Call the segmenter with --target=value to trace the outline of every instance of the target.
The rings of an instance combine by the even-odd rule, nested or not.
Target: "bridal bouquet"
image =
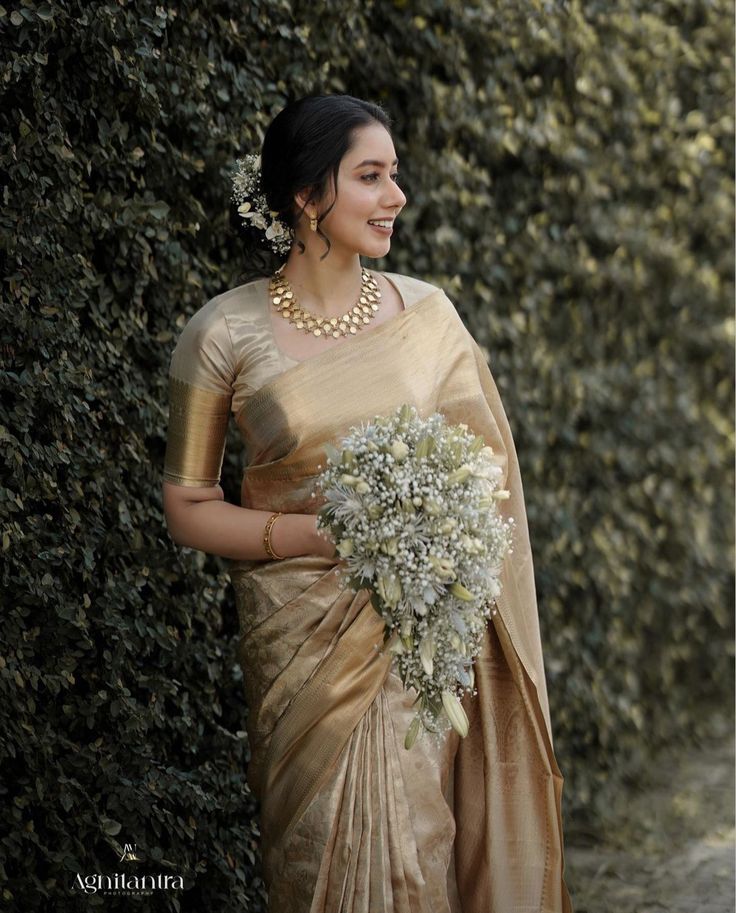
[[[404,688],[415,687],[419,709],[404,738],[407,750],[413,745],[421,729],[440,737],[451,726],[463,737],[468,733],[468,719],[460,702],[463,692],[474,689],[473,661],[478,655],[494,599],[500,595],[499,576],[504,556],[511,548],[514,518],[502,518],[495,502],[509,497],[509,491],[497,488],[501,469],[491,449],[464,424],[450,426],[439,412],[423,420],[412,405],[404,404],[393,414],[350,429],[339,450],[327,444],[327,464],[316,482],[325,500],[318,513],[317,528],[327,529],[335,541],[352,589],[368,588],[373,605],[385,621],[384,648],[393,653]]]

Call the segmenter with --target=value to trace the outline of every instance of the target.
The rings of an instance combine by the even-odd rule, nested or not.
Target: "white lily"
[[[431,677],[433,673],[433,658],[436,651],[436,645],[434,639],[433,632],[429,631],[422,639],[419,646],[419,656],[423,667],[426,674]]]
[[[466,714],[462,706],[455,695],[451,691],[443,690],[441,694],[443,707],[447,715],[454,730],[463,738],[468,735],[469,727],[469,722]]]

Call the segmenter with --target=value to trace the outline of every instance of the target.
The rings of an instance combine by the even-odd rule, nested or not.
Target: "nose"
[[[398,207],[400,210],[406,203],[406,197],[401,188],[395,181],[391,180],[390,183],[390,192],[386,198],[386,207]]]

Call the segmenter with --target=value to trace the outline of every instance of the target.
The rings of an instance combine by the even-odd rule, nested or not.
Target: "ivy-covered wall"
[[[595,820],[596,800],[608,784],[635,774],[658,744],[705,735],[717,711],[733,715],[733,27],[727,0],[586,2],[393,0],[233,0],[24,2],[0,5],[1,85],[0,220],[4,269],[0,311],[0,553],[2,560],[0,631],[0,908],[10,910],[264,911],[255,805],[244,778],[248,760],[242,680],[234,658],[236,619],[224,561],[172,545],[162,520],[161,479],[167,417],[166,378],[170,353],[184,321],[209,298],[274,265],[246,246],[229,203],[229,169],[236,156],[258,149],[265,126],[287,100],[316,91],[347,92],[383,103],[395,119],[395,139],[407,200],[388,260],[374,265],[441,283],[489,357],[515,435],[529,514],[557,755],[564,774],[566,820]],[[75,878],[123,870],[184,875],[186,888],[138,896],[83,894]],[[227,496],[236,501],[242,458],[233,428],[223,479]],[[136,844],[142,863],[120,862],[126,843]]]

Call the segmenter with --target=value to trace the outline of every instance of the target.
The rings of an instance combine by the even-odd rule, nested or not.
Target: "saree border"
[[[368,597],[363,608],[315,673],[296,695],[277,723],[270,740],[259,780],[263,820],[269,821],[269,837],[273,842],[286,839],[330,773],[350,736],[376,697],[390,671],[393,655],[380,651],[385,624]]]

